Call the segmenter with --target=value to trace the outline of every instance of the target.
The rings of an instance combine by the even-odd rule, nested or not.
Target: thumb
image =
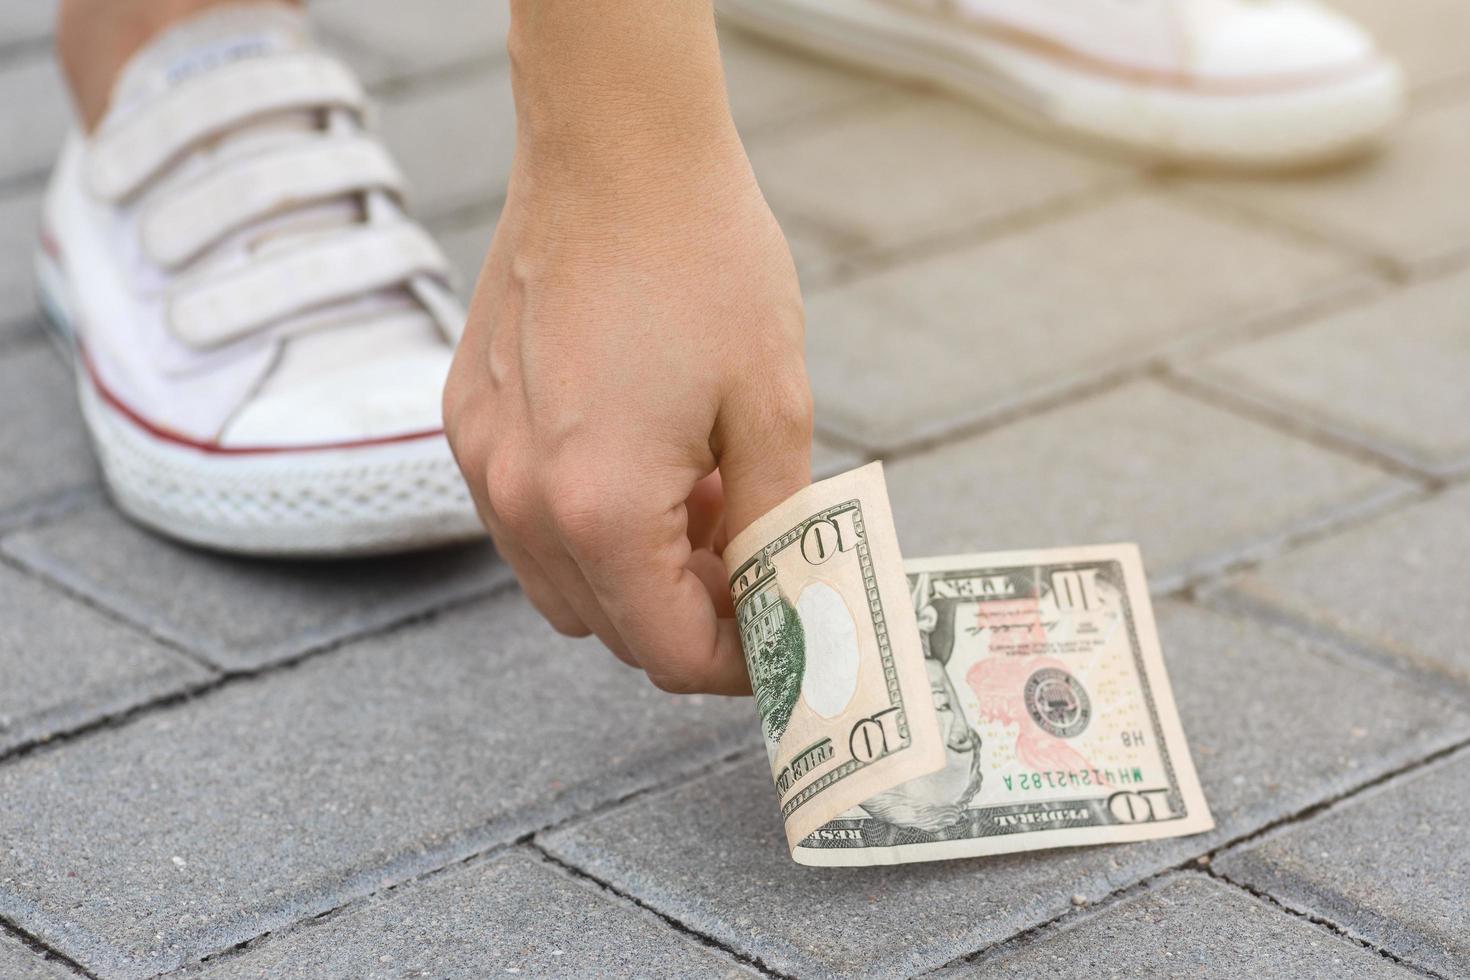
[[[724,489],[726,532],[731,540],[750,524],[811,483],[811,459],[813,430],[811,393],[803,370],[798,381],[782,386],[763,386],[762,398],[741,398],[728,405],[717,421],[715,452]]]

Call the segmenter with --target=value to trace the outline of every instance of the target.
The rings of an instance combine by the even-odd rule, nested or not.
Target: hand
[[[720,551],[725,540],[810,481],[811,401],[804,366],[802,304],[788,247],[758,189],[720,94],[718,113],[662,110],[658,121],[622,119],[611,137],[586,136],[587,116],[569,124],[537,112],[535,87],[516,79],[522,136],[504,210],[474,296],[467,325],[444,395],[449,439],[494,542],[537,608],[563,634],[596,635],[623,661],[642,668],[663,690],[747,693],[750,686],[733,621]]]

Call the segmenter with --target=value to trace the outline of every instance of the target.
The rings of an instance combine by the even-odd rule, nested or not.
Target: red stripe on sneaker
[[[316,452],[367,448],[443,437],[445,431],[441,427],[365,439],[283,446],[226,446],[216,442],[198,440],[151,421],[124,401],[103,382],[85,348],[78,340],[78,353],[88,381],[104,403],[136,427],[155,439],[205,454],[227,456],[249,456]]]

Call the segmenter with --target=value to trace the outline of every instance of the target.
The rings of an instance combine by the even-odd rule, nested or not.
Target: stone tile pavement
[[[391,561],[314,565],[230,561],[158,541],[121,520],[101,493],[61,362],[42,340],[26,270],[45,172],[65,129],[65,101],[47,57],[49,3],[29,0],[0,11],[0,748],[0,978],[546,976],[1470,976],[1470,844],[1463,815],[1470,787],[1470,227],[1470,65],[1461,42],[1470,12],[1464,0],[1339,1],[1372,23],[1409,66],[1414,106],[1398,140],[1375,161],[1310,177],[1270,180],[1160,174],[1028,136],[964,105],[786,53],[732,32],[725,40],[734,111],[807,283],[812,374],[819,412],[818,471],[885,457],[902,539],[911,554],[1131,539],[1144,547],[1179,708],[1219,828],[1198,838],[874,871],[809,871],[786,859],[748,703],[663,695],[595,649],[547,630],[485,547]],[[493,229],[510,160],[510,107],[500,5],[317,0],[316,19],[383,100],[382,123],[468,288]]]

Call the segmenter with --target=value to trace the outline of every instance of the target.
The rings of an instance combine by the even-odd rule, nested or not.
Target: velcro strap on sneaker
[[[141,236],[146,253],[158,264],[170,269],[181,265],[232,232],[295,206],[346,194],[381,189],[401,194],[404,179],[386,151],[374,140],[358,137],[326,138],[300,146],[263,152],[225,165],[152,204],[141,219]]]
[[[106,121],[93,140],[88,177],[94,194],[113,203],[131,196],[175,158],[201,142],[256,118],[283,111],[340,107],[361,111],[365,95],[354,76],[338,62],[319,54],[307,52],[253,59],[222,66],[181,84],[120,119]]]
[[[247,267],[207,279],[176,292],[168,306],[169,325],[177,338],[200,349],[219,346],[290,317],[344,299],[410,282],[416,276],[427,274],[448,279],[448,263],[428,234],[407,221],[388,225],[356,227],[274,255],[255,256]]]

